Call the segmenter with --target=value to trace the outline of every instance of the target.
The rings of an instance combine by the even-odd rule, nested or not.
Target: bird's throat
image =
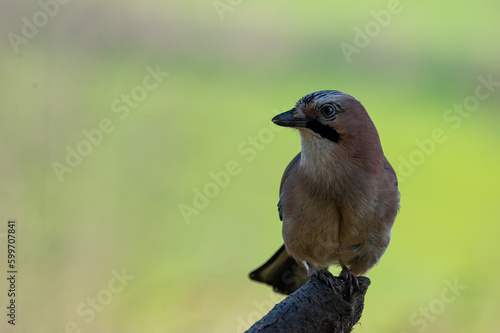
[[[304,172],[310,177],[319,181],[329,181],[334,176],[332,172],[335,170],[335,143],[329,140],[324,139],[313,133],[305,129],[300,129],[301,143],[301,156],[300,165]]]

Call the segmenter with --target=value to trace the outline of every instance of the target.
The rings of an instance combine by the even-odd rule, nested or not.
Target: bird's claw
[[[343,267],[343,268],[339,276],[341,279],[345,280],[348,287],[347,289],[347,293],[346,297],[349,302],[351,301],[352,296],[354,292],[360,290],[360,287],[359,282],[357,278],[347,267]]]
[[[314,276],[320,280],[324,282],[336,293],[338,292],[337,289],[338,289],[336,285],[333,277],[330,272],[324,270],[310,269],[310,276]]]

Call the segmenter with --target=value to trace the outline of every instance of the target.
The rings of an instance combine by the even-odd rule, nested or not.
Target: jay
[[[384,155],[377,130],[362,104],[352,96],[335,90],[324,90],[309,94],[299,100],[293,109],[275,116],[272,120],[276,125],[295,128],[299,131],[301,142],[301,151],[286,167],[281,181],[278,208],[279,216],[282,221],[282,233],[284,244],[272,258],[262,266],[250,273],[250,279],[272,285],[275,291],[290,294],[307,282],[310,276],[333,265],[341,266],[348,279],[356,279],[356,275],[363,275],[376,264],[384,253],[390,241],[391,229],[399,209],[400,201],[396,174]]]

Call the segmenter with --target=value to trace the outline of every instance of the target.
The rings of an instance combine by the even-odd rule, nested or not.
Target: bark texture
[[[324,270],[318,276],[314,276],[303,286],[274,307],[268,314],[249,328],[246,332],[251,333],[260,332],[265,333],[278,332],[303,333],[312,332],[319,333],[323,332],[346,333],[351,332],[354,326],[360,319],[364,305],[364,298],[371,281],[366,277],[357,277],[359,288],[347,279],[336,277]]]

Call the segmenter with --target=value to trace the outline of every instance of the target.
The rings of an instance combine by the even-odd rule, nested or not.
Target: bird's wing
[[[398,187],[398,183],[397,176],[395,172],[390,163],[389,163],[387,159],[385,159],[384,163],[384,167],[387,174],[389,174],[390,177],[393,181],[396,187]]]
[[[257,269],[250,273],[250,279],[272,285],[275,291],[288,295],[299,288],[308,281],[309,277],[304,266],[299,264],[287,253],[284,244],[266,263]],[[283,186],[286,180],[291,173],[293,169],[297,167],[300,160],[300,152],[289,164],[285,170],[280,185],[280,198],[278,204],[279,219],[283,221],[282,203],[283,191],[282,193]]]
[[[277,205],[278,209],[279,217],[281,221],[283,221],[282,204],[282,196],[281,194]]]
[[[280,194],[282,194],[282,190],[283,186],[291,171],[297,166],[300,161],[301,155],[301,153],[298,153],[292,160],[288,165],[285,170],[281,180],[280,189]]]
[[[301,153],[298,153],[287,166],[282,177],[280,187],[280,197],[278,203],[278,211],[280,220],[283,221],[282,202],[283,190],[283,186],[286,180],[293,169],[297,166],[300,161],[301,155]]]

